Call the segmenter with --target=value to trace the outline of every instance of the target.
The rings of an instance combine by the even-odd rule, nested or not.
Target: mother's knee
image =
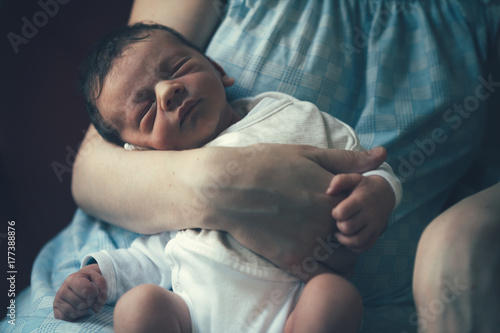
[[[497,323],[496,314],[500,308],[498,298],[500,294],[499,284],[495,282],[500,272],[500,244],[497,240],[500,236],[500,215],[492,200],[485,200],[484,193],[464,200],[434,219],[425,230],[419,242],[416,258],[413,283],[413,289],[419,316],[419,324],[430,332],[452,331],[457,332],[487,331],[478,328],[477,322],[486,327],[494,327]]]
[[[500,233],[500,217],[492,208],[482,202],[480,197],[472,197],[464,200],[446,211],[433,220],[424,231],[418,244],[416,263],[416,269],[425,270],[425,266],[433,266],[432,268],[460,265],[465,265],[469,268],[477,263],[477,260],[483,261],[485,257],[495,257],[500,247],[498,240]],[[440,260],[440,263],[433,265],[429,264]]]

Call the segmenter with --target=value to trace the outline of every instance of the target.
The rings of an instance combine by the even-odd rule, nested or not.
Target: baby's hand
[[[385,179],[375,175],[366,177],[360,174],[339,174],[334,176],[326,193],[331,196],[344,193],[348,196],[332,210],[332,216],[337,222],[337,227],[339,231],[335,235],[339,243],[340,243],[350,250],[357,253],[363,252],[369,250],[387,227],[388,219],[395,205],[395,198],[391,187]]]
[[[106,282],[97,264],[93,264],[84,267],[77,272],[69,276],[62,285],[57,293],[53,304],[54,316],[56,319],[60,319],[68,321],[73,321],[88,314],[90,308],[96,313],[100,311],[106,301],[107,295],[107,289]]]

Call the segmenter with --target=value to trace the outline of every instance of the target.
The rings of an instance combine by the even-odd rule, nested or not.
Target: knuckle
[[[58,319],[66,320],[70,320],[74,318],[73,313],[70,309],[63,305],[59,306],[54,308],[54,317]]]
[[[363,243],[360,236],[355,236],[351,238],[351,246],[356,249],[360,249],[363,244]]]
[[[62,314],[56,306],[53,307],[54,317],[57,319],[62,319]]]
[[[56,300],[60,303],[63,301],[61,300],[67,298],[67,297],[70,292],[69,288],[67,286],[63,286],[58,292],[56,296]]]
[[[311,145],[300,145],[299,148],[300,149],[304,151],[305,152],[312,152],[320,150],[318,148]]]
[[[354,151],[345,150],[345,156],[346,160],[349,165],[355,165],[356,161],[357,161],[356,156]]]
[[[333,214],[334,215],[333,217],[338,221],[342,221],[346,219],[346,211],[345,204],[340,204],[334,209]],[[344,224],[348,224],[344,222],[339,222],[337,223]]]
[[[336,178],[338,182],[344,182],[348,180],[349,178],[349,174],[338,174],[334,177]]]
[[[82,311],[87,310],[90,308],[90,304],[88,303],[91,303],[87,301],[85,302],[81,302],[79,303],[75,306],[76,310]]]
[[[349,227],[347,223],[346,222],[342,222],[338,221],[337,223],[337,227],[340,232],[347,235],[348,233],[348,229]]]
[[[74,274],[69,275],[66,280],[65,283],[68,284],[72,284],[76,282],[77,280],[78,282],[78,277],[77,273],[72,273]]]
[[[95,295],[95,291],[92,285],[86,284],[82,286],[81,285],[80,296],[84,298],[90,298],[94,296]]]

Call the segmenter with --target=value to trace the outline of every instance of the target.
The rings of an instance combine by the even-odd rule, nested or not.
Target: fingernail
[[[374,148],[368,151],[368,154],[371,155],[378,155],[380,152],[381,147],[378,147]]]

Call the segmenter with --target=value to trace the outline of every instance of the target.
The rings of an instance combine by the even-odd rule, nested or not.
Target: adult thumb
[[[324,149],[316,150],[311,158],[319,165],[333,174],[346,173],[362,173],[377,169],[385,160],[387,156],[387,151],[382,147],[378,147],[367,151],[352,151],[337,149]]]

